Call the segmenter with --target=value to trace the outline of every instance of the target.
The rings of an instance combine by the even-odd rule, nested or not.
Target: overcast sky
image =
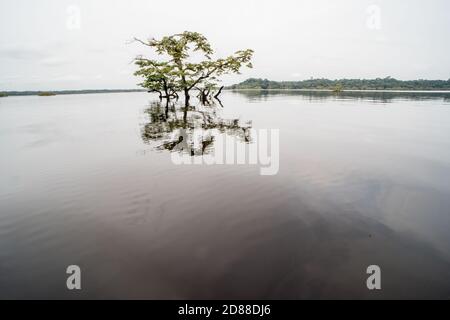
[[[138,81],[132,74],[135,67],[130,63],[137,54],[151,55],[148,48],[127,42],[135,36],[140,38],[159,37],[188,30],[203,33],[215,48],[217,57],[226,55],[240,49],[251,48],[255,50],[254,69],[243,71],[242,75],[230,76],[225,79],[226,84],[242,81],[249,77],[258,77],[276,80],[298,80],[321,77],[330,78],[370,78],[390,76],[401,79],[450,79],[450,1],[446,0],[258,0],[229,0],[225,1],[197,0],[158,1],[148,0],[0,0],[0,90],[47,90],[115,88],[135,88]]]

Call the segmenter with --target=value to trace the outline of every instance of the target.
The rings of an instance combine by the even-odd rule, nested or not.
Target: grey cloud
[[[401,79],[427,78],[448,79],[450,70],[450,44],[444,40],[450,38],[450,21],[448,17],[450,0],[431,0],[426,3],[422,0],[348,0],[344,1],[326,0],[253,0],[231,0],[228,6],[205,5],[208,1],[201,1],[166,0],[171,9],[168,15],[160,14],[153,1],[145,0],[121,1],[99,0],[78,0],[58,2],[48,0],[30,1],[2,0],[0,4],[0,77],[19,75],[0,89],[4,90],[55,89],[59,88],[120,87],[134,88],[139,81],[133,74],[134,66],[130,63],[136,55],[142,54],[151,58],[157,57],[150,49],[130,42],[133,37],[144,39],[172,34],[186,30],[197,31],[207,36],[219,57],[243,48],[255,49],[254,70],[243,70],[243,74],[224,77],[224,84],[236,83],[248,77],[258,77],[279,80],[307,79],[311,77],[344,78],[364,78],[390,76]],[[82,28],[74,32],[66,28],[66,21],[71,15],[65,10],[68,4],[76,4],[81,9]],[[381,9],[381,28],[376,30],[367,28],[367,8],[375,2]],[[39,76],[38,84],[29,84],[33,75]]]

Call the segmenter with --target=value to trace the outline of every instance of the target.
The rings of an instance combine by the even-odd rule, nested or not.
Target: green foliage
[[[213,49],[206,38],[199,33],[186,31],[182,33],[164,37],[160,40],[153,39],[146,42],[135,38],[135,40],[151,48],[160,55],[170,57],[165,61],[159,61],[149,60],[139,56],[136,60],[136,64],[139,68],[135,75],[143,77],[142,86],[151,90],[160,90],[166,82],[172,91],[184,91],[188,102],[189,96],[188,92],[196,86],[210,87],[215,85],[219,81],[218,77],[225,74],[234,73],[239,73],[240,69],[245,66],[252,69],[251,59],[253,55],[253,50],[248,49],[238,51],[234,54],[227,57],[215,60],[211,57],[214,53]],[[204,60],[200,62],[193,62],[189,60],[192,52],[200,53]]]
[[[281,81],[283,82],[270,81],[266,79],[257,79],[251,78],[239,84],[234,85],[229,88],[234,89],[323,89],[334,90],[338,88],[341,90],[450,90],[450,80],[419,80],[403,81],[388,77],[387,78],[367,79],[342,79],[338,80],[320,79],[313,79],[301,81]]]
[[[195,32],[190,32],[186,31],[181,34],[177,34],[170,36],[165,36],[160,40],[152,39],[148,44],[149,46],[154,48],[159,55],[167,54],[172,58],[174,62],[182,61],[189,58],[189,51],[192,45],[194,46],[193,51],[198,51],[203,52],[204,56],[209,59],[211,54],[213,54],[213,50],[210,45],[208,41],[204,36],[199,33]]]
[[[6,97],[9,95],[7,93],[1,92],[0,93],[0,97]]]
[[[139,84],[150,91],[159,92],[161,96],[163,91],[166,95],[166,97],[170,95],[173,91],[177,91],[178,87],[176,76],[176,70],[174,66],[167,62],[158,62],[154,60],[149,60],[141,57],[137,57],[135,63],[140,69],[134,73],[136,76],[140,76],[144,78],[143,82]]]

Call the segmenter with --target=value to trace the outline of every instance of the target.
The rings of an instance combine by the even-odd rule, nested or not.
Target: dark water
[[[258,165],[176,165],[171,161],[170,144],[161,143],[168,132],[183,124],[167,121],[165,107],[155,105],[150,95],[141,93],[55,96],[51,97],[9,97],[0,99],[0,298],[191,298],[295,299],[306,298],[450,298],[450,100],[447,94],[417,94],[344,93],[339,96],[322,93],[249,91],[238,93],[228,92],[222,95],[223,107],[215,106],[214,119],[225,119],[218,126],[222,135],[233,134],[246,143],[245,129],[280,129],[280,172],[273,176],[261,176]],[[66,290],[66,267],[79,264],[82,271],[82,291]],[[382,272],[380,291],[369,291],[366,286],[368,265],[380,265]]]

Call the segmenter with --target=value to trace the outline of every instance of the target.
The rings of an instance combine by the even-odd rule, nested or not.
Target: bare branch
[[[219,98],[218,98],[222,91],[224,87],[225,86],[221,86],[218,92],[214,97],[216,99],[220,101]]]
[[[152,47],[151,46],[150,44],[143,41],[135,37],[134,38],[132,42],[138,42],[146,46]]]

